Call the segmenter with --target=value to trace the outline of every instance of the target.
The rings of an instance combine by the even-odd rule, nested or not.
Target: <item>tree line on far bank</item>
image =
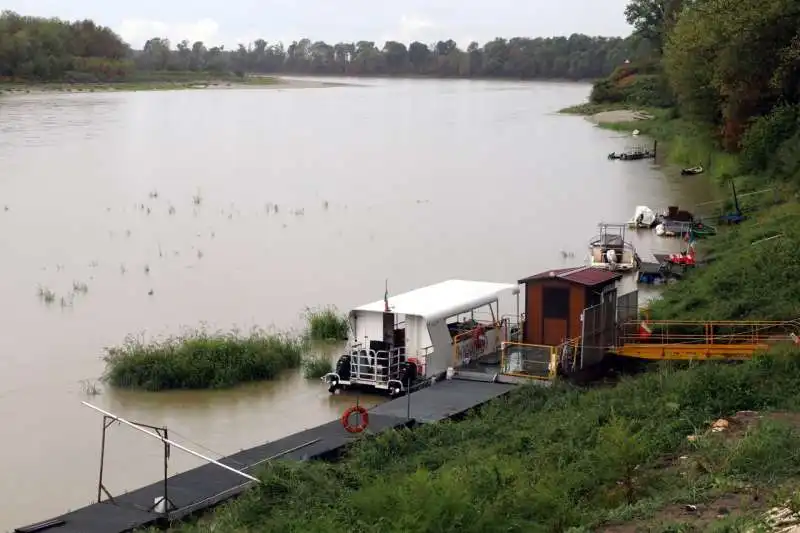
[[[6,10],[0,16],[0,74],[3,78],[37,81],[122,81],[150,72],[197,72],[211,75],[256,73],[269,74],[291,73],[325,75],[409,75],[439,77],[487,77],[529,79],[591,79],[606,76],[625,61],[646,54],[649,48],[648,41],[634,38],[597,37],[575,34],[568,37],[495,39],[482,45],[473,41],[464,51],[452,40],[439,41],[431,45],[417,41],[407,44],[389,40],[381,46],[373,41],[363,41],[331,44],[304,38],[287,45],[259,39],[247,46],[241,45],[232,50],[200,42],[182,41],[174,44],[164,37],[155,37],[147,41],[142,50],[134,50],[112,31],[89,20],[71,22],[52,18],[26,17]]]

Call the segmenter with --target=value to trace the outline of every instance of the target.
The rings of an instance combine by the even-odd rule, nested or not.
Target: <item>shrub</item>
[[[135,338],[128,338],[122,346],[107,348],[105,357],[106,369],[104,379],[114,386],[155,391],[170,389],[199,389],[229,387],[240,383],[275,378],[282,370],[299,367],[304,347],[303,342],[285,335],[263,333],[258,330],[246,335],[241,335],[235,332],[209,334],[205,332],[196,332],[183,336],[147,343]]]
[[[309,379],[318,379],[333,371],[333,366],[329,358],[323,355],[314,355],[312,356],[308,356],[304,358],[302,364],[305,377]]]
[[[776,107],[769,113],[753,120],[744,134],[741,141],[741,158],[743,170],[747,172],[756,172],[766,170],[772,166],[775,153],[784,142],[791,139],[793,148],[797,143],[797,139],[793,137],[800,126],[798,121],[800,108],[796,106],[781,105]]]
[[[326,341],[329,340],[348,340],[349,324],[347,316],[337,311],[336,307],[323,307],[325,308],[307,309],[305,313],[305,318],[307,325],[307,337],[312,340]]]

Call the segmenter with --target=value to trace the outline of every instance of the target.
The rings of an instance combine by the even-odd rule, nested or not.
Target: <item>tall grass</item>
[[[319,354],[317,355],[309,355],[303,359],[302,364],[304,376],[309,379],[318,379],[333,371],[333,365],[329,357]]]
[[[550,389],[533,386],[523,387],[459,423],[428,424],[413,430],[392,431],[358,443],[345,460],[335,465],[316,463],[273,463],[261,473],[262,484],[215,513],[214,519],[179,529],[186,532],[283,531],[300,532],[514,532],[600,531],[610,522],[651,519],[657,510],[671,504],[704,503],[722,494],[775,487],[800,475],[800,434],[794,426],[772,421],[735,439],[705,431],[716,418],[747,409],[800,409],[800,358],[789,352],[737,365],[710,363],[681,370],[665,365],[659,371],[625,379],[615,388],[582,390],[563,384]],[[692,443],[686,437],[693,434],[700,436]]]
[[[275,378],[281,371],[300,366],[305,342],[285,335],[255,331],[243,336],[237,332],[215,333],[197,332],[147,343],[140,339],[129,337],[122,346],[107,348],[104,358],[106,369],[104,379],[114,386],[155,391],[171,389],[200,389],[229,387],[241,383]]]
[[[318,308],[307,308],[304,314],[306,322],[306,331],[307,337],[311,340],[323,341],[332,340],[345,340],[348,338],[349,324],[347,316],[339,312],[335,307],[329,306]]]

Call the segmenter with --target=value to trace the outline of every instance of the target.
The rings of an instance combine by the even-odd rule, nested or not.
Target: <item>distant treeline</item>
[[[5,10],[0,17],[0,76],[25,80],[108,81],[123,80],[144,72],[165,71],[191,71],[210,74],[283,73],[342,75],[412,75],[438,77],[493,77],[531,79],[590,79],[606,76],[626,60],[646,54],[648,43],[639,39],[612,37],[596,37],[574,34],[569,37],[496,39],[483,45],[473,42],[464,51],[452,40],[440,41],[432,45],[416,41],[408,45],[390,40],[381,47],[370,41],[332,44],[304,39],[286,45],[259,39],[250,45],[227,51],[224,46],[209,46],[202,42],[183,41],[173,46],[168,39],[155,37],[145,43],[143,50],[134,50],[109,28],[100,26],[89,20],[75,22],[23,16]]]

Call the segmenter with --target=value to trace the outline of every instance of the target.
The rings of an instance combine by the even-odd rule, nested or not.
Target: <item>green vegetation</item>
[[[287,45],[258,39],[249,45],[230,50],[200,42],[182,41],[174,45],[168,39],[157,37],[150,38],[141,50],[134,50],[112,31],[89,20],[70,22],[57,19],[22,16],[5,10],[0,17],[0,82],[54,82],[70,84],[132,83],[134,88],[162,88],[158,82],[173,84],[193,84],[201,78],[216,80],[244,79],[247,73],[271,74],[286,73],[345,75],[404,75],[446,77],[487,77],[525,79],[593,79],[607,75],[624,60],[646,55],[649,51],[649,43],[640,39],[606,38],[574,34],[568,37],[495,39],[482,45],[473,42],[464,50],[459,49],[453,40],[440,40],[433,46],[417,41],[408,44],[388,40],[381,48],[371,41],[343,42],[332,45],[304,38]]]
[[[146,343],[139,339],[129,338],[122,346],[109,348],[104,358],[106,369],[104,379],[114,386],[155,391],[174,389],[200,389],[228,387],[245,382],[273,379],[282,371],[300,366],[305,342],[283,335],[254,331],[247,335],[242,335],[237,332],[209,334],[205,332],[197,332],[184,336]]]
[[[349,324],[347,316],[341,313],[334,307],[313,308],[308,308],[305,312],[305,318],[307,325],[306,334],[309,339],[318,341],[347,340],[349,331]]]
[[[760,0],[756,2],[737,2],[730,0],[633,0],[626,14],[641,37],[655,39],[652,49],[664,51],[634,65],[624,65],[606,79],[595,83],[590,103],[573,111],[588,113],[619,107],[645,109],[656,117],[652,120],[602,125],[608,128],[630,131],[634,128],[664,142],[668,162],[683,166],[704,165],[719,185],[724,201],[712,212],[716,215],[733,212],[729,183],[734,181],[743,209],[752,219],[737,227],[724,229],[718,237],[699,244],[698,251],[713,260],[664,293],[664,297],[653,305],[653,318],[676,319],[753,319],[790,320],[800,317],[800,278],[795,274],[797,261],[796,244],[800,235],[800,209],[795,200],[800,177],[800,63],[796,60],[800,51],[800,10],[789,0]],[[649,99],[644,93],[632,90],[645,71],[660,78],[658,86],[669,90]],[[745,193],[762,190],[771,192],[749,195]]]
[[[360,441],[341,464],[272,464],[261,474],[264,483],[215,513],[212,519],[180,528],[184,532],[281,531],[295,532],[460,531],[591,532],[621,524],[619,531],[747,531],[759,524],[764,510],[793,494],[800,479],[800,392],[800,360],[794,347],[786,347],[742,364],[659,365],[655,371],[624,379],[613,388],[580,389],[561,383],[550,389],[525,386],[460,422],[424,426],[412,431],[396,431]],[[579,114],[626,108],[645,109],[655,118],[607,127],[639,130],[666,143],[668,161],[684,165],[706,164],[727,198],[727,184],[733,179],[740,193],[767,188],[776,190],[783,203],[775,206],[773,195],[753,195],[741,200],[751,219],[699,244],[700,253],[714,259],[665,292],[652,311],[655,318],[696,319],[790,319],[800,316],[799,252],[800,206],[792,198],[800,181],[800,67],[800,10],[789,0],[632,0],[625,14],[640,40],[648,42],[652,55],[635,57],[595,84],[590,103],[568,110]],[[709,427],[718,417],[727,417],[728,428],[716,434]],[[718,518],[720,506],[734,512]],[[724,212],[731,207],[724,202],[717,209]]]
[[[307,379],[318,379],[333,371],[333,365],[330,360],[330,358],[324,355],[308,355],[303,359],[302,364],[304,375]]]
[[[739,365],[709,364],[681,370],[665,365],[659,371],[624,380],[614,388],[582,390],[561,383],[550,389],[526,385],[461,422],[426,425],[416,429],[390,432],[360,442],[340,464],[273,464],[260,474],[263,484],[216,512],[213,520],[178,528],[183,532],[407,532],[411,531],[508,532],[597,531],[612,523],[634,521],[664,532],[675,517],[663,511],[689,504],[704,505],[735,494],[753,504],[754,511],[773,502],[781,487],[800,477],[800,437],[795,418],[787,415],[733,416],[739,410],[797,410],[800,406],[800,358],[779,354]],[[723,528],[741,519],[735,516],[712,525],[699,523],[683,531],[735,531]],[[730,417],[728,431],[711,433],[709,426],[719,417]],[[691,522],[694,517],[678,511],[682,521]]]

